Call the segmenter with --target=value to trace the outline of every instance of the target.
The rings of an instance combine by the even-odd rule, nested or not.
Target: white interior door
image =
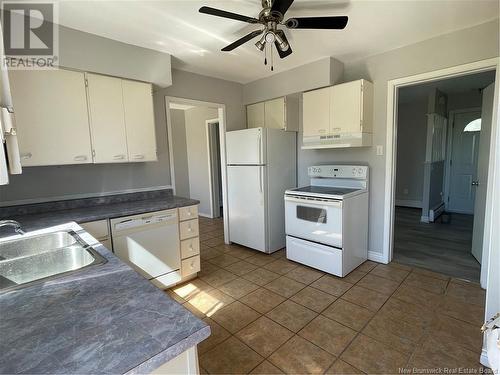
[[[266,251],[265,210],[265,205],[266,167],[260,166],[228,166],[228,193],[229,225],[230,241],[261,251]]]
[[[227,165],[260,165],[265,164],[265,149],[266,143],[264,138],[266,134],[262,128],[253,128],[255,129],[250,129],[227,132],[226,134],[227,156]]]
[[[477,171],[477,184],[473,186],[476,190],[475,194],[474,215],[472,247],[472,254],[481,264],[482,260],[482,255],[484,228],[485,211],[486,203],[486,193],[488,174],[488,166],[490,149],[491,127],[493,106],[494,90],[494,82],[487,87],[483,91],[482,105],[480,138]]]
[[[475,190],[473,183],[476,179],[478,162],[480,132],[476,131],[465,131],[466,126],[475,120],[481,117],[480,111],[469,111],[455,114],[451,134],[452,139],[451,146],[450,188],[449,195],[448,211],[469,214],[474,214]]]

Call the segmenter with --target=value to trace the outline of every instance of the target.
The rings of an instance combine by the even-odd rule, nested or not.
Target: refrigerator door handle
[[[263,175],[262,177],[263,171],[263,167],[260,167],[259,170],[259,183],[260,193],[263,193]]]
[[[260,131],[259,130],[258,139],[258,147],[259,163],[262,163],[263,158],[262,157],[262,136]]]

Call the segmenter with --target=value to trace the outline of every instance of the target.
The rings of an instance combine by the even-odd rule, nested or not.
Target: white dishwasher
[[[179,227],[178,222],[177,209],[138,215],[111,219],[111,227],[114,253],[138,272],[159,287],[166,287],[176,283],[181,279],[180,270],[181,261],[180,254]]]

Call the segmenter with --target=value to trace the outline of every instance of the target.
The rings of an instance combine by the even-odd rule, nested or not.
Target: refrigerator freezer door
[[[230,241],[254,249],[265,252],[267,251],[266,230],[265,189],[266,191],[266,167],[260,166],[228,166],[228,199],[229,221],[229,235]]]
[[[227,161],[227,165],[262,165],[266,164],[266,143],[265,139],[266,133],[263,128],[251,128],[253,129],[248,129],[233,131],[226,133]]]

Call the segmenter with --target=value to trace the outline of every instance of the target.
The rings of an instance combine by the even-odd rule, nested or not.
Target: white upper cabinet
[[[151,84],[133,81],[122,80],[123,98],[125,121],[128,149],[128,158],[130,162],[157,161],[156,145],[155,128],[153,106],[152,89]]]
[[[320,136],[329,134],[330,126],[330,116],[331,88],[329,87],[303,93],[303,137]]]
[[[309,149],[323,148],[356,147],[371,146],[372,138],[373,96],[373,83],[363,80],[350,82],[303,93],[303,148]]]
[[[19,145],[23,166],[59,165],[91,163],[92,161],[84,74],[80,72],[61,70],[49,70],[27,71],[10,71],[11,87],[15,111]]]
[[[288,97],[282,97],[254,104],[247,105],[247,128],[263,127],[288,131],[298,131],[298,98],[290,96]]]
[[[90,120],[90,124],[95,163],[105,163],[128,162],[127,140],[122,89],[122,79],[92,74],[87,74]]]
[[[364,80],[359,80],[333,86],[331,98],[332,118],[331,129],[331,134],[354,133],[371,133],[371,120],[372,106],[371,102],[372,96],[372,84]]]
[[[284,97],[275,99],[264,102],[265,127],[275,129],[285,129],[286,118],[285,99]]]
[[[247,105],[247,128],[265,127],[265,107],[263,102],[254,104]]]

